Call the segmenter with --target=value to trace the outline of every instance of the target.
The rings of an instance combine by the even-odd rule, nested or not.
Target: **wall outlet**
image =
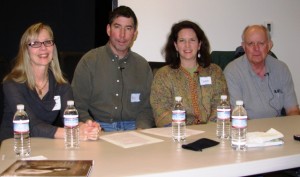
[[[273,22],[269,21],[265,21],[264,24],[268,30],[271,36],[273,36],[273,35],[274,31],[273,33],[274,29]]]

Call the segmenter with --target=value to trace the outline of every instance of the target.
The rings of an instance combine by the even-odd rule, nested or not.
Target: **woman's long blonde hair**
[[[47,30],[53,41],[54,37],[53,32],[50,26],[42,23],[37,23],[32,25],[31,25],[23,34],[19,44],[19,50],[17,55],[15,59],[15,63],[11,71],[4,79],[4,81],[8,80],[12,80],[18,83],[27,83],[28,87],[33,90],[34,90],[35,86],[35,80],[28,52],[29,43],[37,38],[42,29],[43,29]],[[53,52],[53,56],[52,60],[49,65],[49,68],[52,72],[57,83],[60,84],[67,83],[67,81],[63,76],[59,63],[57,50],[56,45],[54,45]]]

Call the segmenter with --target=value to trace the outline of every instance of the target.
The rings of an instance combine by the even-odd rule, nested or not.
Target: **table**
[[[300,167],[300,142],[293,139],[293,134],[300,133],[300,116],[289,116],[282,118],[271,118],[252,120],[248,121],[248,131],[264,131],[273,128],[283,133],[285,144],[280,146],[265,147],[259,148],[251,148],[244,152],[233,151],[230,146],[230,141],[226,141],[222,142],[217,146],[203,150],[202,152],[198,152],[182,149],[179,144],[168,138],[147,134],[146,135],[165,140],[163,142],[137,147],[126,149],[107,142],[103,140],[81,142],[79,150],[64,150],[64,143],[62,139],[32,138],[32,156],[44,155],[50,160],[55,159],[90,159],[94,160],[94,166],[90,177],[109,176],[207,176],[242,176],[263,173],[291,168]],[[3,142],[1,146],[0,157],[0,172],[4,171],[8,166],[14,162],[16,158],[13,151],[13,139],[8,139]],[[189,136],[186,142],[192,142],[200,138],[208,138],[219,141],[215,135],[216,124],[211,122],[205,125],[199,125],[189,126],[188,128],[206,131],[204,133],[190,137]]]

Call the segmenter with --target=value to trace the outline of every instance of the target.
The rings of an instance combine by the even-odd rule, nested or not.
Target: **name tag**
[[[55,105],[52,110],[53,111],[62,109],[61,108],[61,100],[60,96],[54,96]]]
[[[199,78],[200,82],[200,85],[211,85],[212,83],[210,75],[209,77],[201,77]]]
[[[131,96],[131,102],[140,102],[140,93],[132,93]]]

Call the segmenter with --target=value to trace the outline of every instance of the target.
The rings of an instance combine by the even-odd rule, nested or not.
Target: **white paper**
[[[257,143],[247,143],[247,147],[260,147],[271,146],[280,145],[284,144],[284,141],[281,139],[274,139],[276,140],[267,141],[269,142]]]
[[[285,136],[283,134],[276,130],[272,128],[265,132],[251,132],[247,133],[247,147],[259,147],[268,146],[279,145],[284,144],[284,141],[281,139]]]
[[[61,98],[58,94],[57,96],[54,96],[55,104],[55,105],[52,110],[53,111],[62,109],[61,108]]]
[[[115,133],[101,136],[100,139],[102,139],[116,145],[120,146],[124,148],[129,148],[149,144],[156,143],[164,141],[163,140],[147,136],[140,133],[134,132],[122,132],[118,133]]]
[[[162,128],[157,128],[147,129],[141,130],[141,132],[150,134],[166,137],[170,137],[171,139],[172,135],[172,127],[164,127]],[[190,137],[189,136],[200,134],[205,132],[203,131],[190,129],[186,128],[186,137]]]

